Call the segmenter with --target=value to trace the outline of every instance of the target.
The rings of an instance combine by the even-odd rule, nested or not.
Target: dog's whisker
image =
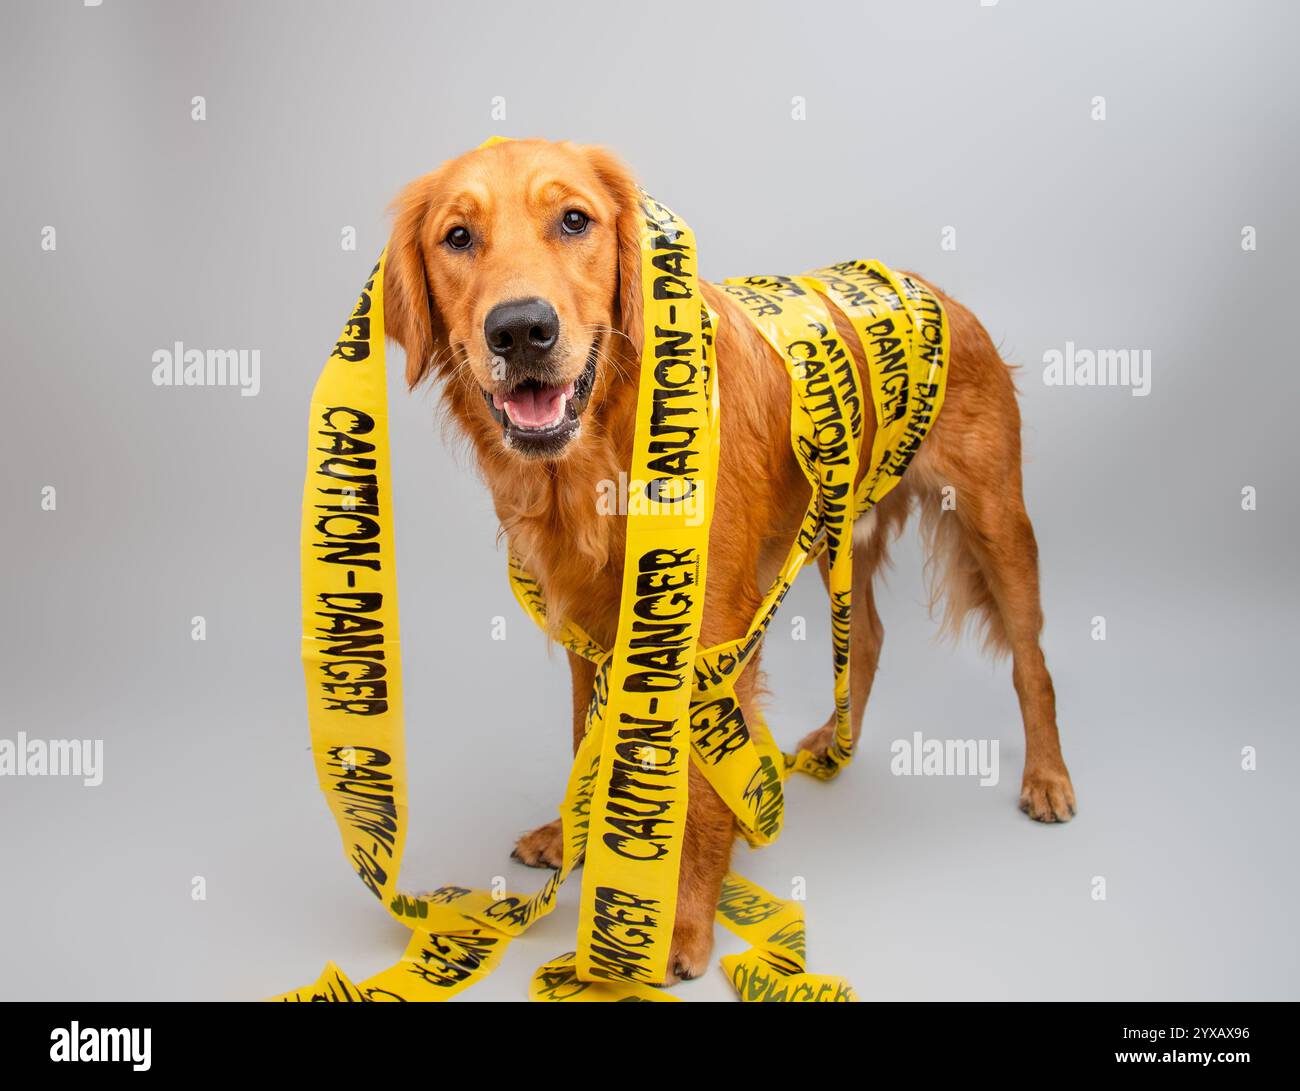
[[[629,375],[616,353],[612,351],[611,347],[607,342],[596,345],[596,359],[598,363],[607,365],[620,379],[627,380]],[[598,333],[605,333],[622,337],[632,345],[631,338],[624,332],[613,327],[601,325],[590,325],[582,327],[588,334],[593,336]]]
[[[595,324],[584,327],[590,334],[603,333],[624,338],[631,344],[633,339],[624,331],[608,325]]]
[[[630,377],[617,358],[602,351],[597,353],[597,363],[605,365],[611,369],[619,379],[626,381]]]
[[[450,363],[453,357],[468,344],[464,341],[452,341],[442,346],[434,356],[429,365],[428,372],[435,373],[446,363]]]

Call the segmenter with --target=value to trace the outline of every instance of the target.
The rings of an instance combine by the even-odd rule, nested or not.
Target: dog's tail
[[[975,635],[981,638],[984,650],[998,660],[1010,653],[1010,646],[991,587],[974,551],[973,528],[962,522],[957,511],[944,506],[942,490],[921,488],[916,490],[916,503],[920,511],[919,527],[926,554],[925,571],[931,615],[938,618],[940,637],[957,641],[970,623]]]

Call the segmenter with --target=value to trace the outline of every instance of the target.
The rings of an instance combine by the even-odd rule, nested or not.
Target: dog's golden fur
[[[544,589],[552,616],[568,616],[608,646],[617,627],[625,521],[598,509],[598,489],[630,465],[641,335],[637,186],[626,168],[602,148],[517,140],[470,152],[407,186],[397,200],[386,284],[387,332],[405,349],[409,384],[436,376],[451,416],[472,442],[503,530]],[[851,680],[853,729],[859,733],[884,635],[871,587],[891,537],[919,506],[946,626],[957,631],[973,613],[993,650],[1010,654],[1027,739],[1021,808],[1038,821],[1067,821],[1074,812],[1074,792],[1059,748],[1053,688],[1039,643],[1041,625],[1036,544],[1022,500],[1019,414],[1011,374],[981,324],[965,307],[939,292],[952,328],[948,391],[942,413],[902,483],[857,526]],[[706,283],[702,289],[718,316],[717,355],[722,413],[722,445],[702,639],[710,646],[743,634],[798,525],[810,494],[789,445],[790,388],[784,365],[727,296]],[[550,363],[557,384],[574,379],[590,349],[600,363],[578,432],[556,458],[530,459],[509,448],[487,402],[510,382],[497,373],[483,334],[484,315],[493,305],[523,295],[551,301],[562,329]],[[670,981],[702,972],[711,950],[714,910],[734,837],[732,815],[693,767]],[[559,827],[556,821],[521,837],[515,855],[526,863],[553,867],[559,864]],[[575,743],[594,679],[590,663],[570,654]],[[557,220],[571,206],[590,216],[590,227],[575,239],[556,229]],[[752,708],[760,696],[757,660],[737,686],[741,705]],[[444,241],[454,225],[472,232],[473,247],[455,251]],[[826,748],[832,719],[801,743],[814,750]],[[848,320],[835,311],[842,338],[863,362]],[[861,464],[868,463],[875,422],[867,413]],[[940,509],[943,487],[955,488],[956,507]]]

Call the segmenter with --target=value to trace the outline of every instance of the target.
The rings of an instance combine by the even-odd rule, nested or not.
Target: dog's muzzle
[[[516,382],[503,393],[483,390],[484,398],[493,417],[502,427],[504,443],[512,449],[533,457],[555,457],[580,430],[580,419],[590,399],[595,379],[599,342],[597,337],[590,346],[584,368],[576,378],[564,384],[549,384],[536,378],[526,378]]]

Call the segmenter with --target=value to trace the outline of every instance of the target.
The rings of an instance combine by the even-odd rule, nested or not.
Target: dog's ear
[[[407,355],[406,380],[412,388],[428,375],[435,353],[445,341],[445,334],[429,285],[424,259],[422,238],[425,223],[431,208],[434,190],[434,175],[428,175],[407,185],[393,203],[394,223],[388,246],[384,288],[386,334],[401,345]]]
[[[585,147],[585,152],[592,167],[606,188],[615,205],[615,227],[617,235],[617,281],[615,303],[615,325],[630,339],[636,354],[640,354],[643,337],[643,316],[641,278],[641,191],[630,171],[614,154],[601,147]]]

